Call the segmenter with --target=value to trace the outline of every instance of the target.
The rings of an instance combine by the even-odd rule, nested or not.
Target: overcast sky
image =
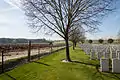
[[[11,0],[0,0],[0,38],[29,38],[33,39],[40,38],[53,39],[62,39],[57,35],[53,35],[52,37],[47,35],[47,36],[42,34],[41,32],[37,33],[32,33],[32,29],[30,29],[26,23],[27,22],[26,18],[24,14],[21,10],[11,3],[9,1]],[[111,38],[115,38],[117,36],[118,32],[120,29],[120,9],[117,9],[116,11],[103,19],[102,23],[99,27],[99,28],[101,31],[97,33],[93,34],[88,34],[86,35],[88,39],[93,39],[106,38],[104,39]],[[118,4],[119,7],[120,2],[116,4]],[[16,1],[18,0],[14,0]]]

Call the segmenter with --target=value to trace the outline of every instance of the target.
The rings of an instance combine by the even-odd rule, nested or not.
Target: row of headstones
[[[117,50],[115,51],[115,50],[112,50],[112,52],[110,52],[110,50],[109,49],[111,48],[105,46],[100,49],[99,46],[91,47],[90,45],[87,44],[81,45],[81,47],[87,55],[90,55],[90,58],[92,60],[92,59],[97,59],[100,60],[100,58],[111,58],[112,60],[113,58],[119,58],[120,57],[120,55],[119,55],[120,51],[117,51]],[[96,47],[98,47],[96,48]],[[100,46],[101,47],[101,46]],[[114,48],[113,48],[114,49]],[[111,53],[111,54],[110,54]]]
[[[109,71],[110,68],[109,67],[110,65],[109,64],[110,54],[108,46],[107,48],[103,47],[104,48],[99,48],[99,46],[96,46],[100,49],[95,51],[95,48],[92,47],[91,49],[90,47],[86,45],[82,46],[84,45],[81,46],[83,50],[84,50],[86,54],[90,54],[90,59],[93,59],[91,60],[96,59],[96,55],[97,57],[97,59],[100,60],[100,70],[103,71]],[[114,49],[112,52],[111,59],[112,57],[112,72],[119,73],[120,73],[120,51],[116,51],[115,53],[115,50],[118,50],[116,48],[112,48]],[[103,56],[104,58],[105,59],[102,58]],[[102,49],[104,50],[101,50]]]
[[[112,52],[111,54],[108,52],[104,52],[104,50],[100,52],[96,52],[92,51],[90,53],[90,59],[92,60],[96,59],[100,60],[102,58],[106,58],[104,59],[108,58],[112,58],[111,59],[117,58],[120,59],[120,51]]]
[[[103,55],[104,51],[105,53],[106,54],[105,50],[106,50],[106,47],[103,47],[95,46],[91,48],[88,48],[84,50],[86,54],[90,55],[90,59],[96,59],[97,57],[98,61],[104,54]],[[105,55],[105,57],[106,56],[108,55]]]
[[[111,53],[112,67],[112,72],[116,73],[120,73],[120,52],[117,47],[111,47]],[[110,55],[107,55],[109,56],[104,59],[100,59],[100,70],[104,72],[104,71],[108,71],[106,72],[110,71],[110,67],[109,69],[110,65],[110,61],[109,63],[110,59],[109,61]],[[110,53],[109,52],[109,54],[110,54]]]
[[[95,53],[103,51],[106,47],[106,46],[93,45],[92,46],[88,44],[85,44],[80,46],[84,51],[86,54],[90,55],[90,52],[95,52],[93,51],[97,52]]]
[[[107,51],[103,53],[104,52],[100,53],[101,52],[97,53],[97,59],[99,60],[100,58],[100,70],[104,72],[105,71],[110,71],[109,68],[110,70],[109,66],[110,67],[109,59],[111,58],[112,60],[112,72],[116,73],[120,73],[120,51],[113,52],[115,51],[115,50],[111,52],[111,55],[110,57],[110,52],[108,51]],[[90,57],[91,59],[95,59],[95,53],[93,52],[94,53],[90,52],[92,53]],[[102,58],[103,56],[104,58],[105,59]]]
[[[88,44],[81,44],[80,46],[85,53],[88,54],[89,54],[90,50],[91,50],[92,46]]]
[[[100,70],[103,72],[109,72],[110,70],[110,68],[109,59],[100,59]],[[112,59],[112,72],[116,73],[120,73],[120,59]]]

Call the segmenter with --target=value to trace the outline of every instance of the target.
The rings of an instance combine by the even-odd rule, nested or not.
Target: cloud
[[[17,0],[4,0],[5,3],[2,5],[7,5],[5,4],[9,5],[6,7],[2,7],[0,10],[0,14],[2,14],[15,10],[23,11],[19,8],[20,6],[16,4],[18,3]],[[18,1],[19,1],[20,0],[18,0]]]
[[[3,27],[5,27],[9,25],[10,24],[3,22],[5,23],[1,23],[0,21],[0,28]]]
[[[20,1],[21,0],[3,0],[10,5],[19,9],[20,9],[19,6],[20,8],[20,3],[19,5]]]
[[[6,8],[4,7],[0,9],[0,15],[5,13],[6,14],[8,12],[18,11],[23,12],[21,8],[20,10],[20,0],[4,0],[5,4],[8,4],[8,7]]]
[[[3,13],[14,10],[18,9],[15,7],[11,7],[9,8],[5,8],[0,10],[0,14]]]

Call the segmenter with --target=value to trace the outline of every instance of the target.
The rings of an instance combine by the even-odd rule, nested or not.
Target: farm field
[[[0,45],[0,49],[1,51],[3,46],[4,48],[4,61],[8,60],[13,59],[24,57],[28,56],[28,44],[19,44],[15,45]],[[31,56],[34,55],[40,54],[44,53],[51,52],[51,49],[49,45],[47,44],[32,44],[31,47]],[[57,44],[53,45],[52,51],[54,51],[63,47],[64,44]],[[2,61],[2,57],[0,52],[0,63]]]
[[[71,54],[71,59],[72,57],[73,62],[68,63],[64,63],[60,61],[65,58],[65,50],[60,51],[45,57],[37,61],[32,62],[18,67],[8,72],[4,73],[0,75],[0,80],[119,80],[120,78],[120,74],[116,74],[108,72],[100,72],[99,69],[99,60],[90,60],[90,59],[89,55],[87,55],[78,47],[74,50],[73,51],[71,46],[70,50]]]
[[[24,51],[17,51],[17,52],[16,51],[15,52],[14,51],[13,52],[8,52],[8,53],[6,53],[7,54],[7,56],[4,56],[4,61],[6,61],[6,60],[14,59],[28,56],[28,50],[24,50]],[[42,54],[42,53],[50,52],[52,50],[48,47],[48,48],[40,48],[40,50],[38,51],[38,49],[33,49],[31,50],[31,57],[32,55],[36,55],[36,54]],[[54,52],[55,50],[62,48],[62,47],[55,47],[53,49]],[[2,57],[0,56],[0,62],[2,61]],[[39,52],[39,53],[38,53]]]

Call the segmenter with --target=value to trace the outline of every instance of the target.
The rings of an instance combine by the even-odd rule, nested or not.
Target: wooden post
[[[40,59],[40,48],[38,46],[38,59]]]
[[[30,57],[31,51],[31,41],[29,41],[28,44],[28,63],[30,61]]]
[[[51,48],[51,54],[52,52],[52,45],[50,46]]]
[[[4,51],[2,49],[2,73],[4,73]]]
[[[50,49],[50,53],[52,53],[53,42],[50,42],[49,45]]]

